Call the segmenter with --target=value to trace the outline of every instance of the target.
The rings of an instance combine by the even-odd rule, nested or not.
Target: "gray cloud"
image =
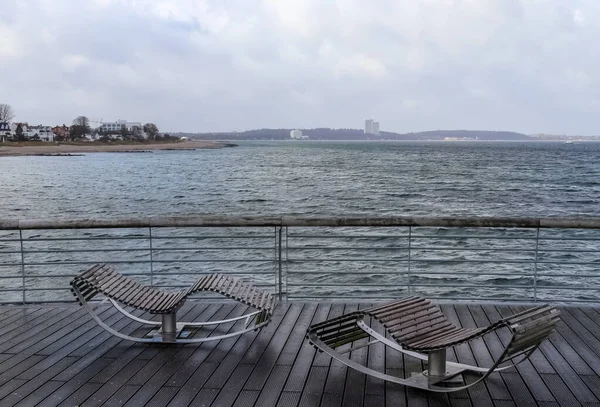
[[[12,104],[20,119],[35,123],[67,123],[82,113],[93,119],[153,121],[167,131],[223,131],[265,127],[360,127],[363,117],[373,116],[382,122],[382,129],[401,132],[443,128],[492,129],[598,135],[597,118],[600,108],[600,49],[595,45],[600,33],[600,2],[589,0],[531,2],[524,0],[386,1],[366,2],[355,0],[320,1],[312,0],[217,1],[181,0],[4,0],[0,16],[0,84],[3,102]]]

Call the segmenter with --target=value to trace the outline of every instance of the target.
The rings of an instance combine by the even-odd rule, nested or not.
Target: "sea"
[[[104,219],[164,216],[216,215],[221,216],[501,216],[509,217],[600,216],[600,143],[514,142],[389,142],[288,140],[284,141],[239,141],[236,148],[179,150],[127,153],[88,153],[84,155],[0,157],[0,220],[31,219]],[[395,258],[389,258],[391,263],[376,261],[364,266],[359,262],[350,268],[360,275],[347,290],[361,293],[360,285],[373,285],[369,293],[377,293],[390,277],[383,272],[378,280],[375,276],[384,269],[393,271]],[[350,252],[334,253],[325,250],[319,253],[304,253],[305,258],[339,257],[338,262],[319,264],[317,269],[332,272],[349,269],[343,258],[353,258]],[[296,281],[297,293],[334,294],[323,287],[329,281],[322,276],[314,278],[303,275]],[[497,268],[502,273],[518,272],[520,265],[514,264]],[[489,276],[481,281],[487,285],[502,284],[498,276]],[[509,284],[529,284],[529,280],[516,276]],[[582,267],[571,267],[569,273],[592,272]],[[548,279],[548,284],[565,285],[565,279]],[[192,270],[197,264],[164,270]],[[453,288],[451,295],[460,294],[462,290]],[[587,279],[581,285],[595,286]],[[456,272],[458,265],[447,265]],[[300,286],[304,282],[318,287]],[[348,280],[339,276],[337,282]],[[571,253],[575,260],[583,260]],[[435,233],[448,233],[438,229]]]

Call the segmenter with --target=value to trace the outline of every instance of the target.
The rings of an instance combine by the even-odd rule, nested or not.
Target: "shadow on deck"
[[[249,406],[434,405],[484,406],[539,405],[600,405],[600,313],[596,308],[561,307],[562,320],[553,336],[527,361],[508,371],[494,374],[484,382],[469,389],[447,395],[423,392],[369,378],[342,365],[314,349],[303,337],[310,324],[355,310],[363,304],[323,303],[279,303],[272,322],[261,331],[202,345],[170,346],[136,344],[115,338],[98,327],[83,309],[75,305],[0,306],[0,406],[76,406],[122,405],[131,406]],[[400,376],[424,369],[420,362],[376,344],[353,352],[352,357]],[[518,309],[502,305],[446,305],[441,307],[449,319],[464,326],[486,325]],[[483,339],[456,347],[448,353],[449,358],[465,363],[488,365],[502,350],[503,336],[492,333]],[[186,320],[239,316],[247,307],[231,303],[212,303],[188,301],[178,315]],[[131,333],[139,327],[107,307],[103,315],[118,329]]]

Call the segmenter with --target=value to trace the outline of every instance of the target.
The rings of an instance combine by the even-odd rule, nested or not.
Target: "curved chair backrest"
[[[529,309],[504,319],[503,322],[512,332],[512,338],[505,351],[503,356],[503,360],[508,360],[516,357],[522,354],[528,354],[534,351],[554,330],[556,325],[560,320],[560,311],[553,306],[544,305]]]

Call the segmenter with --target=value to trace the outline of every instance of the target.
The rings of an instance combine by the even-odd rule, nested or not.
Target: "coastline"
[[[186,142],[146,144],[102,144],[98,143],[80,144],[61,144],[41,143],[37,145],[18,146],[4,145],[0,146],[0,157],[9,156],[63,155],[77,155],[85,153],[114,152],[129,152],[134,151],[138,152],[160,150],[204,149],[211,149],[231,147],[236,145],[230,143],[215,141],[184,141]]]

